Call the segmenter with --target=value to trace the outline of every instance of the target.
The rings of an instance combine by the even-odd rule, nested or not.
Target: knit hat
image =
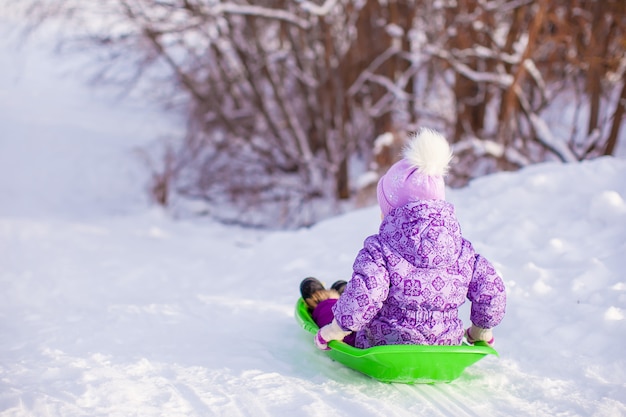
[[[438,132],[428,129],[421,129],[410,141],[403,152],[403,158],[390,167],[386,174],[380,178],[377,188],[377,196],[380,207],[384,216],[394,209],[415,201],[432,199],[445,200],[445,188],[444,177],[448,170],[448,165],[452,157],[450,148],[445,138]]]

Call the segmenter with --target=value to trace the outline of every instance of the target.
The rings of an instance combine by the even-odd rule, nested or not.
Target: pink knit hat
[[[445,188],[444,177],[447,172],[449,163],[452,157],[451,151],[445,138],[437,132],[429,129],[421,129],[409,142],[403,153],[403,159],[397,162],[380,178],[377,188],[377,194],[379,205],[384,216],[394,209],[415,201],[433,199],[445,200]]]

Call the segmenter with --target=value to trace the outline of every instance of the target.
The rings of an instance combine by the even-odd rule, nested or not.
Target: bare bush
[[[462,162],[455,169],[457,185],[481,174],[506,169],[512,169],[547,160],[570,162],[613,153],[623,119],[624,101],[618,98],[624,91],[626,24],[625,3],[620,1],[501,1],[483,2],[465,0],[457,2],[444,13],[447,29],[430,35],[439,40],[436,45],[426,45],[431,54],[449,67],[453,81],[451,85],[455,109],[454,132],[457,154]]]
[[[358,159],[364,168],[380,172],[386,168],[373,152],[375,139],[387,133],[400,138],[423,124],[440,129],[452,140],[458,158],[450,183],[460,185],[477,176],[504,169],[513,169],[545,160],[576,161],[614,152],[624,115],[626,14],[623,0],[591,1],[504,0],[378,1],[325,0],[322,4],[310,1],[104,0],[88,6],[78,0],[28,0],[26,13],[36,26],[53,18],[74,24],[63,47],[81,50],[94,47],[99,53],[97,81],[141,89],[188,116],[187,135],[166,147],[159,161],[152,159],[154,199],[164,205],[181,198],[204,202],[206,211],[223,221],[262,225],[285,226],[309,224],[319,219],[328,202],[351,198],[357,191],[352,163]]]

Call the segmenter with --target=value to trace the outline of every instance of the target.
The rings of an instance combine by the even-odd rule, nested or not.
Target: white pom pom
[[[412,165],[419,169],[420,173],[431,176],[443,176],[448,172],[449,164],[452,158],[452,152],[446,139],[439,133],[431,129],[423,128],[411,139],[404,150],[403,155]]]

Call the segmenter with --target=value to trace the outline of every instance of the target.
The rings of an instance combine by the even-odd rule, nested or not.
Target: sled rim
[[[426,383],[449,382],[459,377],[464,370],[487,355],[498,355],[497,351],[484,342],[478,342],[473,345],[464,344],[451,346],[431,345],[392,345],[376,346],[365,349],[356,348],[340,341],[330,341],[328,345],[331,349],[326,352],[330,357],[346,366],[383,382],[395,382],[412,384],[419,383]],[[301,297],[296,304],[295,318],[303,329],[312,334],[316,334],[319,328],[312,319],[306,303]]]

